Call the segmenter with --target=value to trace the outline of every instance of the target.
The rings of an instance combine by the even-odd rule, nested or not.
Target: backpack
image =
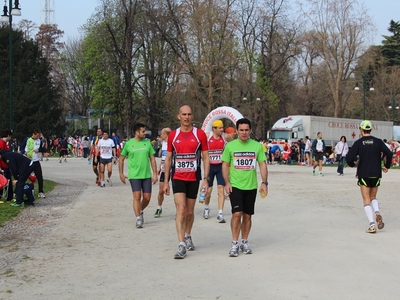
[[[25,154],[26,151],[25,150],[27,142],[27,140],[31,137],[25,137],[21,143],[20,146],[20,152],[23,154]]]

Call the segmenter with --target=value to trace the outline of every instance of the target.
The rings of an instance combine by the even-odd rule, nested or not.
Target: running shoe
[[[249,246],[248,241],[242,241],[241,245],[240,246],[241,251],[245,254],[252,254],[252,251]]]
[[[376,214],[376,221],[378,229],[381,229],[379,230],[383,229],[385,224],[384,223],[381,215],[379,214],[380,213]]]
[[[144,216],[143,212],[144,214],[143,210],[141,213],[140,211],[140,217],[142,221],[142,224],[144,224]]]
[[[46,198],[45,194],[42,192],[41,191],[38,195],[39,198]]]
[[[100,187],[105,187],[105,182],[101,182]]]
[[[155,218],[159,218],[161,216],[162,212],[162,208],[158,209],[157,209],[154,216]]]
[[[24,207],[24,203],[19,203],[13,202],[15,203],[11,203],[10,206],[15,207],[22,207],[23,208]]]
[[[239,245],[236,241],[236,243],[232,242],[232,244],[231,248],[229,252],[229,257],[237,257],[239,254]]]
[[[189,236],[185,237],[186,250],[187,249],[189,251],[194,251],[195,249],[195,247],[192,241],[192,240],[191,236]]]
[[[143,223],[141,218],[137,218],[139,219],[136,219],[136,228],[143,228]]]
[[[226,223],[225,218],[224,220],[223,214],[218,214],[217,217],[217,221],[220,223]]]
[[[109,179],[108,177],[107,182],[111,187],[113,184],[110,178]]]
[[[375,224],[374,224],[370,225],[371,226],[367,229],[366,233],[372,233],[372,234],[376,233],[377,229],[376,231],[376,227]]]
[[[186,256],[186,247],[182,245],[179,245],[178,250],[175,254],[174,257],[174,259],[184,259]]]
[[[209,208],[205,208],[203,213],[203,217],[204,219],[208,219],[209,218],[210,210]]]
[[[322,172],[319,172],[319,176],[321,177],[325,177],[324,176]]]
[[[313,176],[315,176],[315,170],[313,170],[312,173]]]

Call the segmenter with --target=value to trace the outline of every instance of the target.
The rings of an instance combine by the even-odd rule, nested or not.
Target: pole
[[[12,102],[13,96],[13,82],[12,75],[13,71],[12,54],[12,13],[11,15],[12,7],[12,0],[9,0],[9,129],[12,133],[13,131],[13,100]]]
[[[363,120],[367,119],[366,118],[366,87],[367,89],[366,84],[366,75],[364,75],[362,76],[363,80]]]
[[[396,100],[394,94],[392,97],[392,118],[393,124],[394,126],[395,118],[395,113],[396,105],[395,107],[396,103],[395,104]]]

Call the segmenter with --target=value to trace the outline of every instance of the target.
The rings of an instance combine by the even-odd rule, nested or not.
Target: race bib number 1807
[[[234,152],[233,155],[234,168],[236,169],[245,170],[254,170],[256,167],[256,156],[255,152],[250,152],[246,151],[244,152]]]

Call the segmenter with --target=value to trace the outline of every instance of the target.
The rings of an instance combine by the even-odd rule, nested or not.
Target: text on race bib
[[[197,170],[197,163],[196,154],[178,154],[176,155],[175,164],[175,172],[196,172]]]
[[[243,151],[245,152],[234,152],[233,155],[234,168],[240,170],[254,170],[256,167],[256,156],[255,152]]]

